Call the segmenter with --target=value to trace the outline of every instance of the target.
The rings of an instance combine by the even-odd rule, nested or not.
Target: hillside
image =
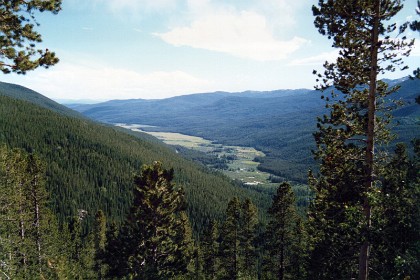
[[[0,93],[0,144],[5,143],[8,147],[20,148],[39,154],[47,166],[47,187],[51,195],[51,206],[62,221],[76,214],[79,209],[88,210],[90,222],[97,210],[102,209],[113,221],[120,222],[127,210],[131,201],[131,191],[134,172],[138,172],[141,164],[151,164],[154,160],[162,161],[166,168],[171,167],[175,169],[176,184],[185,188],[188,205],[188,213],[195,229],[199,230],[212,218],[222,218],[228,200],[234,196],[243,197],[251,197],[258,206],[265,209],[270,202],[269,195],[232,185],[229,179],[218,174],[214,174],[179,156],[174,151],[150,136],[96,123],[80,117],[75,113],[34,92],[19,86],[1,84]]]
[[[282,90],[267,92],[222,93],[221,92],[181,96],[160,100],[118,100],[92,105],[68,105],[72,108],[91,118],[108,123],[133,123],[157,126],[157,128],[150,128],[146,130],[154,130],[177,132],[201,137],[221,143],[231,145],[250,146],[264,152],[267,156],[261,159],[260,169],[288,179],[300,182],[306,182],[306,175],[309,168],[313,167],[313,163],[311,151],[314,147],[312,134],[316,129],[316,118],[326,113],[325,102],[320,98],[321,93],[316,90]],[[395,119],[394,124],[399,124],[393,129],[399,136],[398,141],[408,142],[419,134],[417,127],[419,120],[420,108],[414,104],[414,98],[420,94],[420,80],[394,80],[390,84],[400,84],[401,88],[392,98],[403,100],[406,104],[393,112]]]

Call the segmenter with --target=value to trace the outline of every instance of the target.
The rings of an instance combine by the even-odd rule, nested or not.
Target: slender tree
[[[201,242],[201,246],[203,253],[203,265],[204,273],[207,279],[215,279],[216,277],[219,266],[219,254],[218,256],[219,248],[219,241],[218,243],[219,235],[218,224],[216,220],[212,220],[209,224],[205,229],[203,233]]]
[[[240,237],[240,244],[242,259],[242,264],[244,277],[255,278],[257,270],[256,263],[257,265],[257,251],[255,245],[257,235],[258,215],[256,206],[253,204],[249,198],[246,198],[242,204],[241,226]]]
[[[27,154],[20,150],[10,151],[1,145],[0,150],[0,260],[0,273],[6,278],[53,278],[56,272],[53,267],[47,264],[57,260],[60,245],[55,242],[58,229],[53,216],[47,206],[48,195],[45,188],[44,173],[44,166],[36,156]]]
[[[369,270],[369,256],[371,248],[371,228],[372,208],[370,200],[371,193],[375,191],[379,161],[375,155],[375,144],[386,142],[389,133],[385,128],[388,120],[379,116],[377,109],[381,104],[381,98],[393,92],[396,88],[389,89],[387,85],[377,79],[378,75],[402,66],[401,56],[408,56],[413,41],[397,40],[390,37],[396,28],[396,24],[384,25],[402,9],[402,1],[392,0],[347,1],[341,0],[320,0],[317,6],[312,6],[315,17],[315,25],[321,34],[333,39],[333,47],[340,49],[336,63],[324,63],[325,72],[318,74],[320,82],[319,88],[323,90],[333,86],[332,99],[327,98],[330,115],[319,119],[319,131],[315,135],[317,146],[316,159],[321,161],[320,176],[311,179],[316,197],[312,208],[311,219],[319,235],[314,240],[314,253],[318,250],[318,244],[326,244],[328,238],[332,239],[336,235],[356,234],[357,239],[347,242],[349,246],[358,245],[358,279],[367,279]],[[346,271],[354,268],[353,260],[356,254],[351,251],[336,252],[340,254],[347,253],[346,260],[341,263],[349,262]],[[363,225],[358,232],[346,228],[359,224]],[[340,256],[333,256],[326,250],[324,257],[339,260]],[[331,229],[330,233],[323,235],[326,228]],[[353,277],[353,272],[349,271],[347,275]],[[339,238],[334,239],[339,243]]]
[[[296,230],[295,226],[298,219],[295,206],[295,197],[293,192],[289,183],[285,182],[278,187],[276,194],[273,198],[272,204],[268,211],[271,219],[270,220],[267,227],[266,237],[267,241],[266,245],[267,257],[265,263],[265,274],[268,279],[276,279],[280,280],[292,278],[292,279],[296,279],[292,273],[291,262],[294,248],[293,245],[296,241]]]
[[[107,243],[106,236],[106,217],[102,210],[99,210],[95,216],[95,220],[93,232],[93,236],[95,253],[95,263],[94,268],[97,273],[99,279],[104,279],[106,274],[106,267],[104,263],[105,248]]]
[[[221,259],[222,279],[231,279],[233,280],[238,279],[240,270],[240,263],[239,265],[240,257],[239,246],[240,230],[240,226],[241,208],[239,199],[236,196],[229,201],[226,211],[226,219],[222,227],[220,250]]]

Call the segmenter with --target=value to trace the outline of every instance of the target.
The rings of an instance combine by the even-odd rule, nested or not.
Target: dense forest
[[[394,124],[391,113],[409,129],[393,130],[402,133],[402,139],[416,135],[420,100],[416,87],[410,93],[416,102],[407,105],[392,101],[401,91],[401,85],[377,79],[379,75],[404,67],[403,58],[409,56],[415,40],[391,37],[398,27],[388,21],[402,9],[402,1],[373,1],[321,0],[312,9],[318,31],[332,40],[332,46],[340,50],[336,62],[325,62],[323,72],[314,71],[319,95],[325,107],[323,113],[317,117],[313,155],[318,168],[308,169],[308,184],[312,193],[296,188],[279,176],[271,179],[280,182],[275,191],[236,184],[217,172],[193,163],[200,155],[190,152],[187,160],[151,136],[94,122],[23,87],[0,83],[0,279],[319,279],[420,279],[420,138],[388,146],[395,141],[391,129]],[[41,1],[11,1],[0,4],[0,12],[2,19],[0,42],[1,52],[0,70],[4,73],[16,72],[22,74],[41,66],[48,68],[58,62],[53,52],[35,48],[42,40],[27,17],[34,19],[34,10],[58,13],[61,7],[61,0]],[[408,28],[419,32],[419,21],[404,23],[399,29],[400,35]],[[223,100],[218,107],[239,100]],[[419,68],[413,74],[418,77]]]
[[[128,209],[131,200],[132,176],[144,164],[150,164],[157,160],[162,161],[166,167],[175,169],[175,182],[185,188],[188,205],[188,214],[192,220],[194,230],[199,230],[212,219],[222,217],[225,205],[230,197],[251,197],[256,204],[263,209],[267,209],[269,202],[269,193],[248,190],[232,184],[228,178],[196,165],[190,161],[184,159],[156,139],[145,134],[133,132],[95,123],[85,119],[68,116],[37,106],[32,103],[6,97],[0,91],[0,141],[11,148],[21,148],[28,152],[35,153],[46,163],[47,191],[52,194],[50,203],[52,208],[62,222],[76,215],[81,208],[89,212],[86,225],[90,228],[97,210],[102,209],[111,220],[120,223]],[[36,93],[25,92],[29,98]]]

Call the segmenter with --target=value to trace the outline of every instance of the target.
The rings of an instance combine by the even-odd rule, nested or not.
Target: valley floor
[[[169,145],[180,146],[225,160],[228,168],[218,169],[232,179],[241,181],[245,185],[252,186],[275,187],[279,184],[270,182],[271,174],[259,171],[258,168],[259,162],[254,161],[257,158],[265,157],[264,153],[251,147],[231,146],[227,146],[199,137],[187,135],[179,133],[147,131],[143,129],[152,127],[139,124],[120,124],[115,125],[135,131],[149,134]]]

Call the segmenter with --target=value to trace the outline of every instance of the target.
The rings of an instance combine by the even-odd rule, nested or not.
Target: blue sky
[[[312,74],[312,69],[322,69],[322,62],[335,59],[337,51],[331,48],[331,41],[320,35],[313,25],[311,6],[318,1],[311,0],[80,0],[63,0],[63,10],[57,15],[41,14],[37,17],[40,24],[37,30],[44,36],[42,46],[56,52],[60,59],[59,64],[47,70],[39,69],[20,76],[14,74],[1,76],[1,80],[27,86],[55,100],[101,100],[139,98],[152,99],[201,92],[224,91],[267,90],[297,88],[312,88],[316,82]],[[407,0],[404,9],[396,20],[403,21],[415,16],[416,0]],[[416,47],[407,62],[411,69],[420,65],[420,47]],[[409,74],[412,70],[392,74],[391,78],[398,78]]]

